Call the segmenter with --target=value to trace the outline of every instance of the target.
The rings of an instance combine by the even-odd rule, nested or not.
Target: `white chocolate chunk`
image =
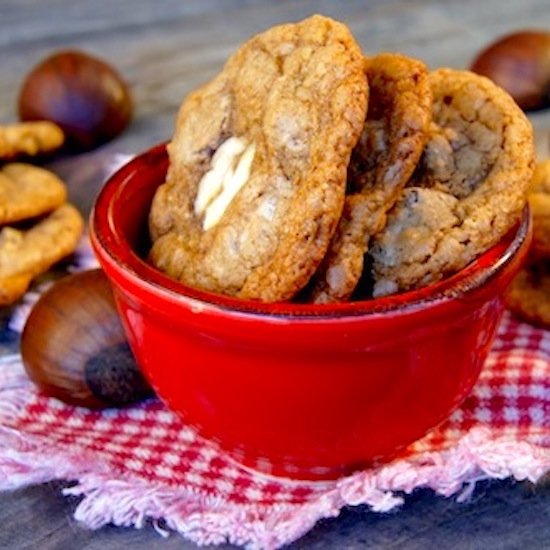
[[[221,190],[223,181],[223,175],[214,169],[205,173],[199,185],[197,195],[194,204],[194,211],[197,216],[203,214],[207,207],[214,197],[218,195]]]
[[[254,143],[246,146],[246,142],[240,138],[232,137],[227,140],[221,145],[213,156],[211,169],[205,174],[199,183],[197,195],[194,205],[196,215],[204,214],[203,227],[205,231],[216,225],[231,202],[240,189],[245,185],[250,176],[250,172],[256,149]]]
[[[198,190],[194,205],[194,210],[197,215],[203,214],[210,202],[221,192],[224,179],[227,172],[233,169],[236,157],[242,154],[246,147],[246,143],[242,138],[232,137],[226,140],[217,150],[213,156],[210,170],[205,173],[198,186]]]

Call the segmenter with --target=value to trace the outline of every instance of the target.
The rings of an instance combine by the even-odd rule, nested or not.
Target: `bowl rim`
[[[177,302],[183,301],[195,310],[212,309],[224,314],[247,314],[277,319],[322,319],[362,317],[406,313],[458,299],[488,283],[508,266],[528,239],[531,231],[531,218],[528,202],[523,209],[520,221],[496,244],[483,253],[458,272],[437,282],[421,288],[369,300],[360,300],[331,304],[313,304],[286,302],[267,303],[219,294],[190,287],[166,275],[137,254],[117,228],[113,213],[115,201],[124,200],[125,192],[131,189],[131,181],[143,168],[151,170],[167,158],[166,143],[162,143],[136,155],[109,177],[97,195],[89,217],[89,228],[92,245],[101,263],[106,262],[125,279],[129,278],[141,288],[162,298]],[[489,261],[494,254],[496,261]]]

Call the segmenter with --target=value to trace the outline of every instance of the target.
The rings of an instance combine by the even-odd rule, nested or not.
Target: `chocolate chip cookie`
[[[306,284],[325,254],[341,214],[345,195],[347,166],[362,129],[366,114],[368,90],[362,53],[348,29],[344,25],[322,16],[314,16],[301,22],[274,27],[250,39],[229,59],[221,73],[209,83],[189,95],[181,106],[173,138],[168,148],[170,164],[166,182],[154,196],[150,217],[150,231],[153,243],[149,258],[159,269],[189,285],[203,289],[261,301],[287,300]]]
[[[506,294],[505,299],[507,307],[516,315],[525,321],[529,323],[547,328],[550,328],[550,260],[547,260],[528,265],[517,274]]]
[[[343,213],[327,254],[314,278],[311,293],[313,302],[322,303],[343,301],[350,298],[361,276],[363,269],[363,260],[370,238],[384,227],[386,220],[386,213],[394,204],[400,192],[411,177],[426,143],[431,115],[432,94],[427,78],[428,72],[424,63],[402,55],[389,53],[378,55],[366,60],[366,70],[370,93],[367,117],[358,144],[353,151],[348,171],[347,193]]]
[[[69,204],[64,204],[39,221],[29,229],[22,230],[7,226],[3,227],[0,231],[0,305],[5,305],[13,303],[25,293],[33,278],[46,271],[53,265],[74,251],[82,234],[84,223],[81,215],[76,208]]]
[[[550,160],[545,160],[537,165],[528,197],[533,218],[533,237],[530,252],[531,259],[534,261],[538,259],[550,259]]]
[[[24,122],[6,125],[0,125],[0,159],[5,160],[11,160],[18,159],[22,157],[30,157],[53,152],[60,148],[64,142],[65,137],[61,128],[55,124],[49,121],[37,121],[35,122]]]
[[[374,296],[381,296],[426,285],[457,271],[493,245],[518,221],[525,202],[534,164],[534,145],[530,123],[508,94],[487,79],[466,71],[440,69],[430,74],[429,78],[434,98],[431,133],[418,169],[389,215],[386,227],[375,237],[370,252],[373,264]]]
[[[64,184],[53,172],[25,163],[8,163],[0,171],[0,225],[16,222],[41,215],[51,211],[64,203],[67,197],[67,192]]]

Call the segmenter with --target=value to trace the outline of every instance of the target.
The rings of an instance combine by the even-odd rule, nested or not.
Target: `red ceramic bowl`
[[[91,242],[112,285],[129,341],[139,364],[162,400],[207,437],[216,439],[236,460],[267,473],[300,478],[332,478],[391,456],[441,422],[458,406],[472,388],[490,348],[503,308],[502,293],[525,257],[530,235],[529,215],[526,209],[521,224],[489,251],[459,273],[442,282],[420,290],[375,300],[334,305],[261,304],[199,291],[172,280],[145,262],[148,247],[147,216],[155,189],[164,182],[168,163],[165,146],[158,146],[132,160],[107,182],[97,199],[91,218]]]

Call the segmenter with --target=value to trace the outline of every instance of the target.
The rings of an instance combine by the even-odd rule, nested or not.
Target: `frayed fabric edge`
[[[492,437],[486,428],[475,428],[461,439],[453,449],[425,454],[391,463],[376,470],[360,472],[337,482],[335,486],[311,501],[301,504],[286,504],[267,506],[231,503],[222,499],[200,495],[185,487],[176,488],[158,485],[139,479],[127,479],[106,467],[99,472],[97,462],[91,457],[50,448],[37,438],[3,427],[0,431],[0,489],[9,490],[57,479],[76,480],[76,484],[63,490],[64,494],[83,497],[74,513],[75,519],[92,529],[108,525],[141,528],[150,521],[162,536],[173,530],[199,545],[231,543],[251,549],[274,549],[296,540],[312,528],[320,519],[337,516],[343,506],[366,504],[375,512],[388,512],[403,503],[403,496],[418,488],[429,488],[446,497],[457,494],[460,501],[470,496],[476,483],[481,480],[511,478],[535,482],[550,469],[550,450],[524,442]]]
[[[142,528],[149,520],[161,536],[172,530],[200,545],[231,543],[251,549],[274,549],[296,540],[312,528],[320,519],[337,516],[343,506],[366,504],[374,512],[389,512],[403,503],[403,494],[408,494],[417,488],[429,488],[446,498],[458,493],[458,500],[466,500],[472,493],[477,482],[482,480],[511,478],[535,482],[550,470],[550,449],[507,437],[492,437],[490,429],[482,427],[473,428],[450,449],[434,452],[425,452],[398,460],[376,469],[359,472],[336,482],[320,495],[303,504],[256,505],[231,503],[223,499],[199,494],[187,487],[170,487],[135,478],[128,478],[104,464],[99,464],[96,455],[69,448],[57,449],[43,439],[15,429],[17,418],[32,394],[19,355],[2,359],[0,373],[1,400],[0,409],[0,490],[13,490],[30,485],[56,480],[76,481],[75,485],[65,489],[63,494],[83,497],[74,512],[75,518],[93,530],[108,525]]]

